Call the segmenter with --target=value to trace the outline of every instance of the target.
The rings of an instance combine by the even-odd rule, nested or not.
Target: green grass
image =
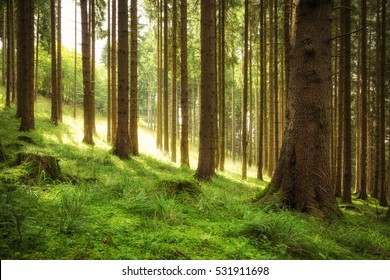
[[[104,119],[98,116],[98,133],[95,137],[96,147],[90,147],[81,143],[82,121],[70,118],[71,108],[65,107],[65,121],[55,128],[50,122],[50,103],[40,97],[36,106],[36,129],[29,133],[18,132],[19,121],[14,118],[14,109],[0,107],[0,139],[8,156],[7,163],[0,163],[0,259],[390,259],[390,223],[383,220],[383,214],[377,214],[377,210],[384,212],[385,208],[377,207],[374,198],[365,202],[354,200],[354,207],[343,209],[344,219],[329,224],[303,214],[286,211],[274,212],[263,210],[260,205],[251,202],[267,184],[254,179],[254,169],[248,181],[240,181],[239,167],[229,160],[226,172],[220,173],[211,183],[202,183],[198,186],[193,180],[194,169],[179,167],[154,150],[153,132],[140,128],[141,156],[123,161],[110,153],[111,147],[105,142]],[[11,166],[17,153],[21,151],[53,156],[59,159],[63,178],[55,181],[42,178],[36,181],[29,181],[25,165]],[[25,143],[17,139],[21,134],[31,137],[36,144]],[[179,182],[189,182],[193,188],[181,190],[175,188]],[[0,94],[0,103],[4,104],[4,94]],[[196,158],[190,163],[196,167]]]

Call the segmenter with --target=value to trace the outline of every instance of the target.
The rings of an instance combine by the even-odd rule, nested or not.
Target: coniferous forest
[[[52,0],[0,0],[1,77],[0,86],[0,259],[390,259],[390,8],[386,0]]]

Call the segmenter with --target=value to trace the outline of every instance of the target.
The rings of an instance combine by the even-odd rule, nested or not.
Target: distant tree
[[[34,128],[34,49],[34,0],[17,0],[18,22],[18,65],[19,65],[17,81],[18,81],[18,90],[20,99],[18,101],[21,105],[21,122],[19,130],[22,131],[28,131]]]
[[[216,26],[215,17],[215,0],[211,0],[207,1],[201,1],[201,97],[200,110],[199,155],[197,171],[195,175],[197,179],[206,181],[211,180],[215,173],[215,160],[214,133],[216,124],[214,123],[216,86],[216,75],[215,71],[216,67],[215,52],[215,30]]]
[[[6,93],[6,107],[10,107],[12,95],[13,95],[14,72],[14,64],[13,57],[14,49],[13,36],[14,38],[13,23],[14,19],[13,18],[14,11],[13,4],[13,0],[8,0],[6,5],[7,9],[7,15],[6,19],[7,25],[6,23],[7,29],[7,70]]]
[[[241,140],[242,146],[242,179],[247,179],[247,124],[248,90],[248,47],[249,25],[249,0],[245,0],[245,20],[244,43],[244,51],[243,86],[242,109],[242,142]]]
[[[112,114],[111,112],[112,108],[111,101],[112,103],[111,90],[111,4],[110,0],[108,0],[107,7],[107,20],[108,24],[107,33],[107,142],[111,142],[112,136],[112,128],[111,130],[112,123],[111,116],[112,118]]]
[[[295,15],[293,19],[293,29],[291,59],[290,94],[288,101],[287,124],[283,141],[280,158],[270,185],[266,190],[262,200],[277,199],[283,205],[289,208],[327,218],[335,218],[339,213],[331,182],[329,166],[329,115],[327,111],[330,106],[331,50],[331,19],[332,1],[322,1],[302,0],[297,3]]]
[[[163,132],[164,138],[164,153],[168,154],[169,152],[169,131],[168,126],[169,122],[168,97],[168,73],[169,69],[168,64],[169,57],[168,56],[168,45],[169,47],[168,40],[168,0],[163,0],[164,20],[164,32],[163,30],[164,36],[164,70],[163,83],[164,87],[163,96],[163,102],[164,130],[164,134]]]
[[[129,60],[128,56],[129,52],[128,31],[128,4],[127,0],[118,0],[118,61],[121,61],[118,64],[118,123],[117,134],[115,138],[114,153],[122,159],[129,157],[130,153],[129,124]]]

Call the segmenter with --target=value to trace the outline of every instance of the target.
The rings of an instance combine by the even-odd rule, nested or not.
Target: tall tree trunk
[[[57,41],[57,58],[58,62],[57,67],[57,92],[58,102],[57,115],[58,121],[62,122],[63,109],[62,108],[63,99],[62,88],[62,35],[61,27],[62,23],[62,1],[58,0],[57,7],[58,11],[57,20],[58,20],[57,27],[58,32]]]
[[[275,64],[274,66],[275,60],[274,35],[275,35],[274,31],[275,27],[274,10],[273,0],[269,0],[269,16],[270,20],[269,31],[269,143],[268,170],[270,175],[272,175],[275,169],[275,94],[276,96],[275,89],[275,78],[274,80],[275,72]]]
[[[92,120],[93,116],[92,112],[93,108],[91,88],[91,65],[90,61],[91,57],[90,39],[88,17],[88,0],[81,0],[81,12],[82,34],[82,61],[83,75],[84,97],[84,135],[83,142],[90,145],[94,145],[93,136],[93,126]]]
[[[177,62],[176,64],[177,56],[177,42],[176,38],[177,30],[177,1],[173,0],[172,5],[173,12],[172,19],[172,106],[171,110],[172,114],[171,119],[171,161],[176,162],[177,155],[176,154],[176,134],[177,134],[176,130],[177,122],[176,118],[177,114],[177,80]]]
[[[111,142],[112,138],[112,119],[111,121],[112,113],[112,106],[111,101],[112,103],[111,90],[111,2],[112,1],[108,0],[107,7],[107,23],[108,21],[107,34],[107,142]]]
[[[264,195],[263,200],[278,199],[281,204],[289,208],[326,218],[335,218],[339,213],[330,178],[329,161],[329,115],[327,111],[330,105],[331,49],[331,19],[332,1],[320,1],[302,0],[296,2],[296,9],[292,40],[290,90],[290,96],[288,100],[287,125],[283,141],[280,158],[270,185]]]
[[[91,5],[90,8],[90,16],[91,20],[90,24],[91,36],[91,90],[92,110],[91,115],[92,113],[92,120],[91,118],[93,132],[96,132],[95,113],[95,84],[96,60],[95,56],[96,50],[96,14],[95,0],[90,0]]]
[[[236,156],[236,118],[235,103],[235,99],[234,78],[234,64],[232,64],[232,86],[231,90],[232,108],[232,129],[231,127],[232,133],[232,137],[231,135],[232,141],[232,158],[233,162],[235,162]]]
[[[264,24],[265,18],[265,12],[264,1],[261,1],[260,6],[260,13],[259,17],[260,23],[260,52],[259,56],[260,72],[260,113],[258,127],[259,134],[258,139],[258,150],[257,173],[257,177],[259,180],[263,180],[263,162],[264,156],[263,158],[264,131],[263,126],[264,128],[265,104],[265,91],[266,87],[264,79],[265,77],[265,65],[266,61],[264,60],[265,44],[264,40],[265,34]]]
[[[385,122],[385,109],[386,93],[385,89],[386,77],[386,30],[386,0],[382,0],[381,3],[382,8],[381,21],[381,34],[380,57],[381,64],[380,67],[380,73],[381,77],[380,84],[380,118],[381,116],[380,125],[381,134],[380,153],[380,159],[381,169],[380,177],[379,202],[381,206],[388,206],[387,199],[386,171],[385,153],[385,146],[386,138],[385,131],[386,133]]]
[[[275,100],[274,109],[275,114],[274,121],[274,133],[275,133],[274,137],[275,145],[274,152],[275,154],[273,155],[274,159],[274,166],[276,166],[278,160],[279,154],[279,98],[279,88],[278,83],[279,85],[278,74],[278,1],[274,0],[274,46],[273,44],[274,50],[274,78],[273,76],[274,82],[274,102]]]
[[[74,37],[75,41],[74,50],[74,79],[73,98],[73,118],[76,119],[77,109],[77,1],[75,1],[75,7],[74,5],[75,11],[74,18],[75,30]]]
[[[242,114],[242,172],[242,179],[247,179],[247,113],[248,91],[248,49],[249,15],[249,0],[245,0],[245,20],[244,43],[244,50],[243,81]]]
[[[169,58],[168,55],[168,46],[169,48],[168,41],[168,0],[164,0],[164,32],[164,75],[163,80],[164,88],[163,97],[163,101],[164,129],[164,153],[167,154],[169,153],[169,129],[168,125],[169,121],[168,102],[168,70],[169,72],[168,63]]]
[[[196,173],[196,179],[209,181],[215,173],[215,149],[214,144],[215,134],[215,114],[216,77],[215,68],[216,70],[215,47],[215,30],[216,26],[215,17],[215,0],[201,1],[201,91],[199,143],[199,154],[198,165]]]
[[[10,108],[13,87],[12,85],[14,81],[13,80],[13,67],[14,67],[12,59],[12,55],[13,49],[14,47],[12,38],[13,36],[13,0],[8,0],[7,3],[7,57],[7,75],[6,96],[6,106]]]
[[[121,61],[118,64],[118,126],[115,144],[114,147],[114,154],[123,159],[129,157],[130,153],[130,143],[128,127],[129,115],[129,76],[129,66],[128,55],[129,51],[128,40],[128,4],[127,0],[118,0],[118,61]]]
[[[56,36],[56,17],[55,4],[55,0],[51,0],[50,8],[51,10],[51,74],[52,78],[51,85],[51,121],[54,125],[58,126],[58,84],[57,59]]]
[[[361,127],[360,140],[361,144],[360,151],[360,176],[361,177],[357,178],[359,193],[358,198],[363,199],[367,199],[367,173],[366,169],[367,165],[367,27],[366,29],[367,21],[367,0],[361,0],[361,24],[362,28],[361,39],[361,82],[362,80],[361,89]]]
[[[21,75],[17,77],[19,95],[21,99],[17,101],[21,103],[21,121],[19,131],[28,131],[34,128],[34,0],[17,0],[18,22],[18,64],[20,67],[17,72]]]
[[[1,81],[2,86],[5,86],[6,84],[6,58],[7,46],[6,48],[7,42],[7,30],[6,26],[8,25],[6,21],[7,12],[7,8],[5,8],[3,13],[2,16],[2,28],[3,26],[2,33],[2,83]],[[10,96],[9,99],[10,101]]]
[[[157,130],[156,145],[159,150],[162,150],[163,147],[162,142],[162,121],[163,123],[162,116],[162,0],[158,0],[157,15],[158,20],[157,29]]]
[[[181,165],[189,166],[189,161],[188,138],[188,125],[189,121],[188,112],[188,82],[187,49],[187,0],[181,0],[181,63],[181,114],[182,118],[181,137]],[[193,111],[195,115],[195,106],[193,106]],[[193,95],[193,102],[195,99],[195,95]],[[195,130],[195,123],[193,128]]]
[[[112,30],[111,34],[112,38],[111,47],[111,96],[112,100],[111,104],[112,108],[111,112],[112,114],[111,121],[112,119],[112,134],[111,132],[112,137],[112,141],[114,144],[116,140],[117,130],[117,92],[117,58],[116,54],[117,46],[116,38],[117,28],[116,29],[117,23],[117,0],[112,0]]]
[[[35,69],[34,88],[34,101],[36,100],[38,93],[38,73],[39,67],[38,69],[39,63],[39,35],[40,15],[40,11],[37,7],[37,14],[36,33],[36,39],[35,58]]]
[[[138,63],[137,60],[137,55],[138,51],[137,40],[138,21],[137,14],[137,0],[132,0],[131,3],[131,67],[131,74],[130,109],[130,154],[135,156],[139,154],[138,143],[138,97],[137,68]]]

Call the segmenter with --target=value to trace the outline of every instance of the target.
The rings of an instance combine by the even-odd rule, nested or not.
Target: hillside
[[[64,122],[55,127],[50,123],[50,102],[39,96],[36,106],[36,129],[29,133],[18,133],[19,120],[15,118],[15,110],[4,108],[3,88],[0,100],[0,139],[5,155],[5,162],[0,162],[0,236],[0,259],[390,259],[390,222],[383,219],[386,209],[379,207],[373,198],[366,201],[354,200],[353,206],[341,206],[344,219],[328,224],[306,215],[287,211],[274,211],[271,207],[252,202],[265,186],[266,182],[258,182],[250,172],[248,181],[240,181],[239,169],[230,161],[228,171],[221,173],[210,183],[197,183],[193,178],[194,170],[175,166],[155,150],[153,132],[141,127],[139,132],[141,156],[123,161],[110,153],[111,148],[105,141],[105,120],[98,116],[94,148],[82,144],[82,120],[70,117],[71,108],[65,108]],[[60,170],[52,173],[41,164],[37,170],[32,161],[22,155],[40,155],[43,159],[53,158],[58,161]],[[191,165],[195,166],[196,148],[192,147]]]

